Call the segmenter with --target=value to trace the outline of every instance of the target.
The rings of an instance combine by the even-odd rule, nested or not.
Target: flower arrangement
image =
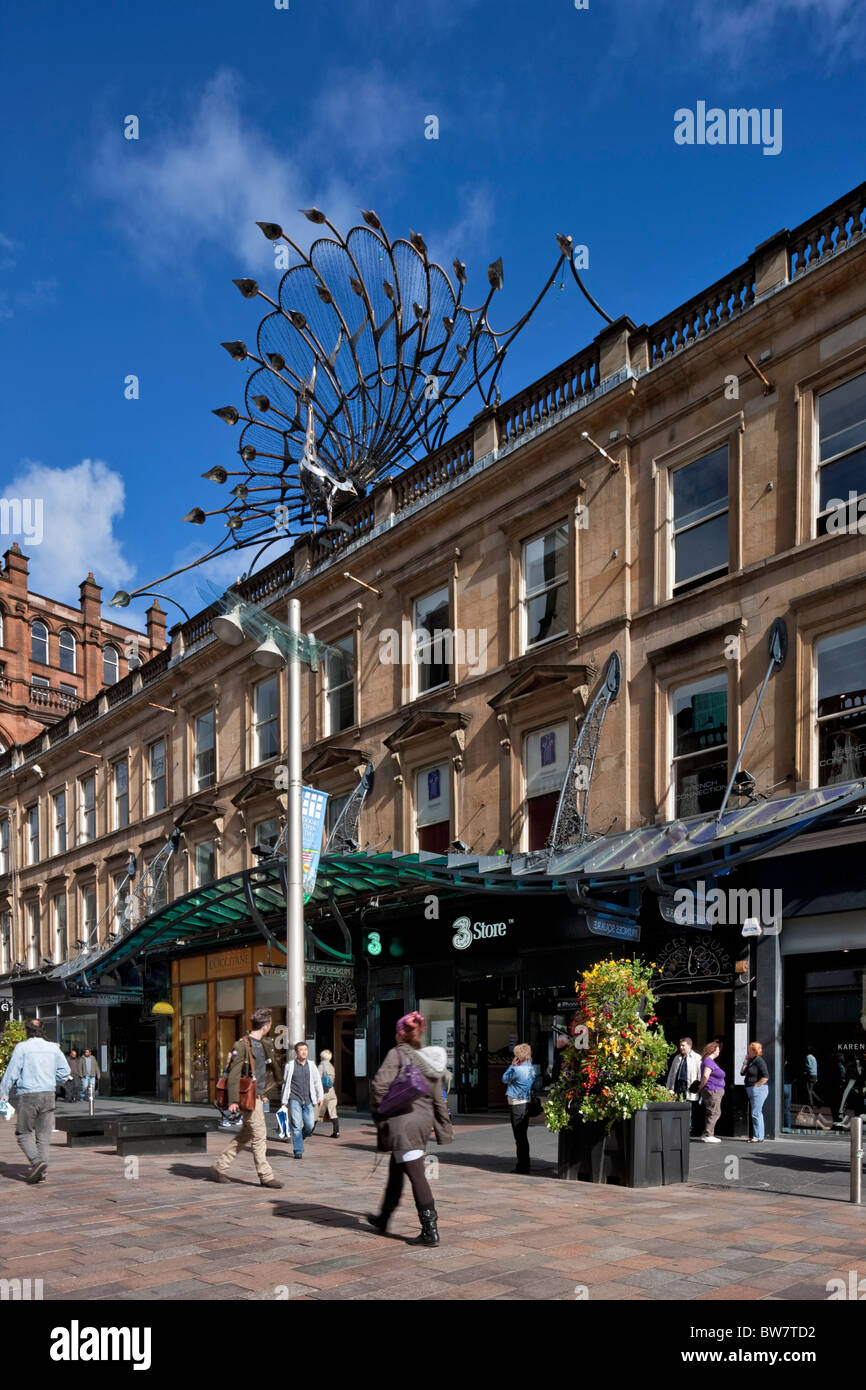
[[[548,1127],[555,1132],[568,1127],[576,1115],[586,1122],[603,1122],[609,1130],[616,1121],[628,1119],[648,1101],[673,1101],[676,1097],[662,1084],[670,1048],[652,1010],[655,1002],[650,986],[654,963],[612,958],[597,962],[576,984],[576,1010],[563,1051],[561,1071],[544,1104]]]
[[[4,1073],[9,1063],[13,1049],[17,1043],[26,1040],[26,1031],[23,1023],[10,1019],[6,1023],[0,1035],[0,1077]]]

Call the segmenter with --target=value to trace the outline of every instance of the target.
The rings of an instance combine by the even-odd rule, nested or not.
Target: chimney
[[[26,592],[28,587],[29,558],[22,553],[17,542],[14,542],[12,546],[5,552],[3,557],[5,566],[4,575],[13,588]]]
[[[166,645],[166,616],[157,598],[146,612],[146,624],[147,636],[150,646],[150,652],[153,654],[164,649]]]

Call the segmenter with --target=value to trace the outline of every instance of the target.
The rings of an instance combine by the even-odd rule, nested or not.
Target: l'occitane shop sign
[[[251,973],[252,969],[252,955],[250,946],[213,954],[207,957],[207,975],[208,979],[231,977]]]

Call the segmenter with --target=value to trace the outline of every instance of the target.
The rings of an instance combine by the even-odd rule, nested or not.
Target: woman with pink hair
[[[425,1148],[432,1132],[439,1144],[451,1143],[453,1136],[450,1117],[443,1095],[443,1077],[447,1062],[446,1049],[435,1046],[423,1047],[422,1042],[426,1021],[418,1011],[402,1016],[397,1025],[396,1046],[389,1051],[370,1085],[371,1111],[377,1130],[377,1148],[390,1154],[388,1179],[381,1212],[366,1218],[381,1235],[386,1233],[388,1223],[400,1200],[405,1176],[409,1177],[421,1225],[421,1234],[410,1243],[432,1246],[439,1244],[437,1217],[432,1191],[424,1169]]]

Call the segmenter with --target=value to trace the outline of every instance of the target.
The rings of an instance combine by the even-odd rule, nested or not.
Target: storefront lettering
[[[505,937],[509,923],[513,925],[513,919],[509,919],[508,923],[504,922],[492,923],[478,922],[472,923],[468,917],[460,917],[453,922],[454,934],[451,941],[455,949],[465,950],[476,940]]]

